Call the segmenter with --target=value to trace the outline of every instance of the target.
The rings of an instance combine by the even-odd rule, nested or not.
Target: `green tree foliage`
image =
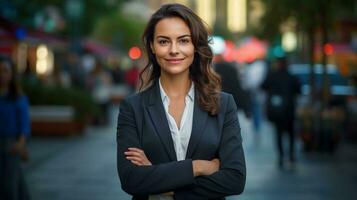
[[[143,32],[145,27],[146,21],[139,17],[128,14],[124,14],[118,11],[112,14],[97,20],[96,24],[96,28],[93,33],[93,36],[98,39],[107,43],[110,43],[116,46],[118,46],[126,50],[127,50],[134,45],[141,45],[141,35]]]
[[[333,24],[337,19],[346,18],[356,18],[356,4],[354,0],[282,0],[261,0],[266,6],[266,11],[262,19],[261,23],[261,27],[254,31],[260,37],[273,41],[276,36],[280,34],[280,25],[286,21],[290,17],[294,17],[297,21],[298,28],[303,31],[308,31],[312,27],[318,28],[325,25],[329,27],[330,32],[333,28]]]
[[[68,18],[68,14],[66,10],[66,5],[69,0],[7,0],[3,0],[8,2],[15,11],[15,15],[11,20],[21,25],[28,27],[34,27],[35,15],[38,13],[43,11],[46,7],[50,6],[54,6],[59,9],[60,13],[66,20],[66,26],[62,33],[67,34],[71,32],[70,19]],[[94,26],[94,22],[99,18],[117,11],[118,8],[124,0],[108,0],[104,1],[98,0],[81,0],[83,8],[83,12],[81,16],[78,20],[78,25],[80,28],[82,35],[86,35],[91,33]]]
[[[258,36],[269,40],[272,42],[281,36],[280,27],[285,21],[291,17],[296,19],[298,31],[305,33],[308,37],[308,42],[307,46],[309,51],[308,59],[312,67],[314,63],[313,56],[316,43],[323,44],[330,42],[332,33],[333,33],[335,26],[337,20],[344,19],[352,19],[357,20],[356,12],[357,3],[353,0],[262,0],[266,7],[266,11],[261,22],[262,26],[255,31]],[[321,99],[322,99],[323,105],[327,105],[329,99],[328,89],[329,87],[328,78],[326,74],[326,68],[324,68],[324,78],[323,82],[324,92]],[[322,47],[321,49],[322,57],[321,64],[326,65],[327,61],[327,57]],[[314,76],[310,76],[311,94],[314,94]],[[321,30],[321,41],[317,41],[315,36],[316,30]],[[313,69],[311,67],[311,73],[313,73]]]

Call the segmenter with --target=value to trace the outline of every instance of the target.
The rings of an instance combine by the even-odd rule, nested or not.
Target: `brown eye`
[[[179,42],[181,44],[187,44],[191,41],[188,39],[180,39]]]
[[[157,42],[161,45],[166,45],[170,42],[167,40],[160,40]]]

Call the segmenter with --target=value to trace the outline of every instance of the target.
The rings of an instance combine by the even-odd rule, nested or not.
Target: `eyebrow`
[[[186,37],[191,37],[191,35],[189,34],[185,34],[187,35],[182,35],[176,38],[179,39]],[[162,38],[169,39],[171,38],[166,36],[160,35],[159,35],[155,38]]]

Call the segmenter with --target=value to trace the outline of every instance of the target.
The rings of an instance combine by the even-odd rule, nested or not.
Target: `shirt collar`
[[[160,78],[159,81],[160,93],[162,101],[164,102],[168,100],[169,100],[169,99],[162,86]],[[186,94],[186,99],[188,96],[190,100],[193,101],[194,101],[194,84],[192,81],[191,84],[190,91],[189,89],[187,96]]]

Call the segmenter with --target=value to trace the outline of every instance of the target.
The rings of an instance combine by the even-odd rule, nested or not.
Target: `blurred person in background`
[[[85,81],[86,73],[84,67],[83,68],[80,62],[80,56],[76,53],[72,52],[68,52],[66,59],[66,63],[64,65],[64,70],[69,72],[70,77],[70,82],[72,87],[80,88],[84,88],[85,86]]]
[[[27,98],[22,93],[16,79],[16,72],[15,67],[11,59],[5,56],[0,56],[0,200],[22,200],[29,199],[29,196],[21,164],[21,160],[26,160],[28,155],[27,156],[26,140],[30,133],[29,104]]]
[[[250,108],[252,115],[252,119],[253,123],[252,123],[255,133],[259,133],[261,131],[263,114],[262,109],[263,111],[264,97],[262,89],[261,91],[261,86],[266,77],[267,73],[267,68],[266,63],[262,60],[257,60],[253,62],[245,64],[243,69],[242,84],[243,89],[247,91],[250,95],[249,102]]]
[[[357,141],[357,73],[355,73],[351,75],[350,80],[350,85],[352,86],[353,92],[354,95],[352,95],[348,98],[347,109],[347,138],[351,139],[349,140]]]
[[[112,76],[113,82],[117,85],[123,84],[125,81],[125,72],[122,68],[118,63],[116,63],[111,70],[111,74]]]
[[[96,58],[95,61],[95,65],[94,67],[87,78],[86,82],[86,86],[89,91],[90,91],[95,102],[96,103],[100,106],[101,110],[101,115],[97,121],[99,125],[106,125],[108,122],[109,109],[111,98],[112,81],[112,77],[109,71],[107,71],[102,63],[99,59],[100,58]]]
[[[127,70],[124,77],[126,82],[134,94],[135,90],[136,92],[138,82],[139,80],[139,73],[140,75],[139,67],[134,63],[131,67],[131,68]]]
[[[143,37],[145,47],[148,58],[148,62],[141,76],[147,76],[149,81],[142,84],[145,90],[129,97],[121,102],[118,120],[117,139],[117,156],[118,172],[123,190],[132,195],[133,199],[156,200],[222,199],[226,196],[243,193],[245,183],[246,169],[236,105],[232,96],[226,93],[221,92],[220,79],[211,66],[213,54],[208,44],[208,32],[200,18],[191,9],[179,4],[166,4],[153,14],[145,30]]]
[[[262,84],[262,88],[267,92],[266,113],[269,120],[274,124],[276,131],[276,142],[278,153],[278,162],[280,167],[282,167],[284,163],[284,154],[283,135],[284,131],[288,133],[290,146],[289,151],[289,158],[291,163],[295,163],[295,141],[294,130],[295,108],[295,103],[296,97],[300,92],[300,85],[298,81],[294,76],[290,75],[287,69],[288,65],[286,57],[282,57],[276,59],[276,70],[270,73]]]
[[[221,76],[222,91],[232,94],[238,109],[242,110],[247,118],[251,117],[250,102],[249,93],[242,88],[240,79],[239,78],[239,73],[238,68],[234,67],[234,63],[225,62],[221,54],[217,54],[216,56],[215,54],[215,65],[214,63],[215,71]]]

